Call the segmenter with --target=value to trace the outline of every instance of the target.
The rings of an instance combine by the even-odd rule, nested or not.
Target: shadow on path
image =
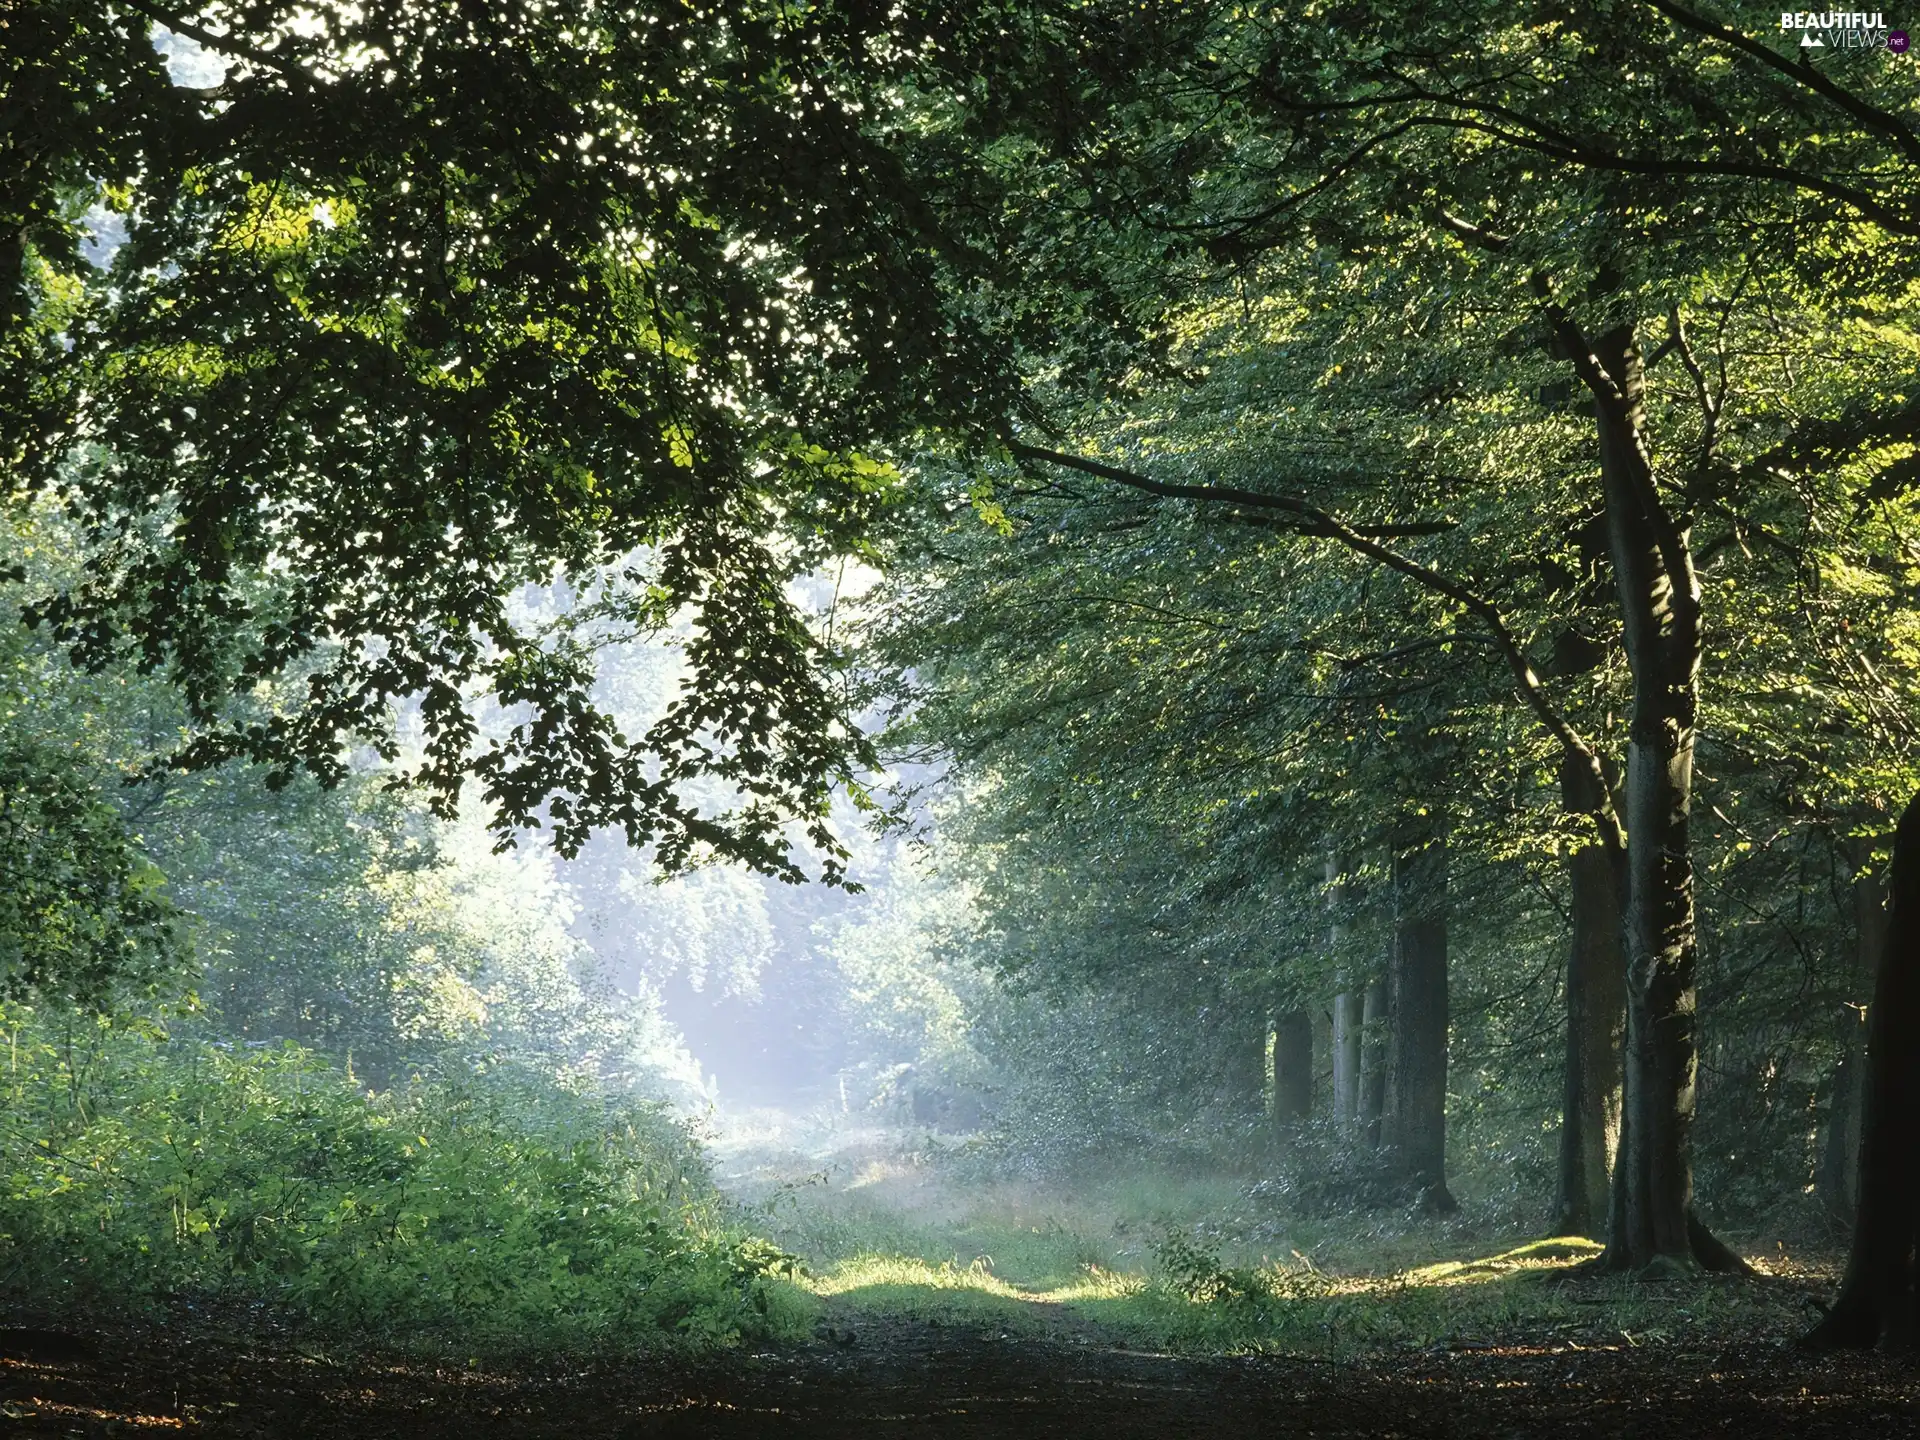
[[[1920,1434],[1920,1381],[1911,1365],[1877,1356],[1812,1357],[1754,1344],[1718,1352],[1677,1347],[1594,1349],[1566,1345],[1421,1351],[1369,1361],[1181,1357],[1127,1350],[1082,1334],[1053,1339],[908,1319],[871,1318],[802,1346],[630,1364],[488,1370],[373,1361],[179,1331],[102,1330],[79,1337],[79,1349],[0,1354],[0,1435],[49,1436],[186,1433],[217,1437],[460,1437],[564,1437],[568,1440],[677,1440],[681,1437],[1160,1437],[1585,1437],[1809,1436],[1864,1440]]]

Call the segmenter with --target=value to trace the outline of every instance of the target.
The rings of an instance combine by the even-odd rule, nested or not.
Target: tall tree
[[[1106,477],[1161,493],[1283,513],[1449,595],[1502,636],[1518,688],[1596,781],[1586,797],[1602,845],[1626,854],[1626,938],[1630,970],[1626,1116],[1607,1261],[1620,1267],[1729,1260],[1692,1217],[1691,1129],[1697,1064],[1695,903],[1690,828],[1706,622],[1692,529],[1707,514],[1738,535],[1770,480],[1754,446],[1730,437],[1727,372],[1703,364],[1690,335],[1704,293],[1718,292],[1723,318],[1748,295],[1812,299],[1816,256],[1858,255],[1866,306],[1903,292],[1920,216],[1900,176],[1920,154],[1920,136],[1903,117],[1916,95],[1912,68],[1872,63],[1838,80],[1799,56],[1668,0],[1584,18],[1547,5],[1433,13],[1391,4],[1352,12],[1332,31],[1316,17],[1275,9],[1164,7],[1130,18],[1124,40],[1103,7],[1018,6],[1019,46],[986,47],[968,59],[1022,76],[1029,105],[974,112],[982,130],[1025,140],[1026,170],[1078,211],[1077,238],[1116,253],[1109,310],[1152,330],[1174,293],[1271,281],[1287,255],[1302,297],[1335,287],[1350,256],[1377,311],[1383,293],[1451,294],[1398,339],[1411,354],[1484,336],[1482,384],[1542,343],[1590,397],[1600,482],[1563,519],[1604,508],[1622,644],[1634,679],[1622,815],[1616,815],[1597,753],[1546,694],[1525,654],[1469,577],[1391,551],[1311,493],[1325,478],[1296,463],[1272,466],[1252,485],[1168,482],[1143,465],[1106,465]],[[1903,398],[1870,388],[1849,404],[1856,451],[1905,436],[1913,421]],[[1669,356],[1690,381],[1657,427],[1649,419],[1645,371]],[[1477,383],[1469,370],[1436,377],[1436,401]],[[1642,329],[1663,325],[1660,349],[1642,357]],[[1776,410],[1766,420],[1778,437],[1793,418]],[[1043,460],[1038,447],[1015,439],[1013,453]]]
[[[1805,1338],[1815,1348],[1910,1347],[1920,1329],[1920,1206],[1920,1050],[1912,1040],[1920,1021],[1920,796],[1903,812],[1896,834],[1889,883],[1890,922],[1874,988],[1869,1024],[1866,1094],[1859,1163],[1859,1195],[1850,1252],[1839,1295],[1828,1313]]]
[[[1389,970],[1390,1096],[1385,1137],[1427,1206],[1444,1212],[1456,1207],[1446,1183],[1447,1092],[1449,1009],[1447,881],[1447,839],[1444,818],[1430,814],[1413,817],[1394,834],[1391,867],[1395,932]]]
[[[1619,1132],[1627,977],[1621,927],[1623,915],[1623,855],[1599,842],[1575,846],[1566,863],[1570,914],[1566,991],[1562,1105],[1554,1228],[1561,1233],[1592,1234],[1607,1218],[1610,1174]],[[1563,803],[1572,814],[1587,814],[1598,808],[1590,788],[1596,783],[1589,767],[1573,756],[1563,756],[1559,769]]]

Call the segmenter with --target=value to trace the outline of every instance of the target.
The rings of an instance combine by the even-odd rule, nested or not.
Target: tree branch
[[[217,35],[191,20],[172,13],[146,0],[120,0],[130,9],[178,34],[187,36],[206,48],[242,59],[277,73],[304,89],[312,89],[316,78],[296,64],[231,37]]]
[[[1652,8],[1665,15],[1676,24],[1732,46],[1771,69],[1827,99],[1870,130],[1893,142],[1909,161],[1920,165],[1920,134],[1896,116],[1870,104],[1833,83],[1802,58],[1797,64],[1789,61],[1770,48],[1736,30],[1696,14],[1669,0],[1644,0]]]
[[[1687,338],[1680,310],[1677,304],[1670,308],[1668,315],[1668,339],[1666,343],[1678,356],[1694,385],[1701,410],[1703,427],[1696,471],[1704,472],[1718,449],[1720,408],[1713,395],[1708,379]]]
[[[1566,751],[1589,769],[1597,783],[1598,803],[1590,813],[1603,845],[1615,854],[1625,851],[1625,835],[1614,808],[1601,759],[1554,706],[1538,676],[1495,605],[1461,583],[1386,546],[1327,511],[1296,498],[1224,487],[1174,484],[1082,457],[1009,441],[1008,449],[1015,457],[1066,466],[1147,493],[1168,497],[1272,507],[1311,522],[1300,533],[1332,538],[1463,607],[1483,623],[1508,665],[1521,698]]]
[[[1628,428],[1639,464],[1633,467],[1632,487],[1647,523],[1652,527],[1662,566],[1666,570],[1675,604],[1686,605],[1696,616],[1701,595],[1685,535],[1660,496],[1653,477],[1652,459],[1639,425],[1634,420],[1631,401],[1622,385],[1607,371],[1586,335],[1568,311],[1553,299],[1551,281],[1537,273],[1532,278],[1533,289],[1541,298],[1542,310],[1583,383],[1595,397],[1605,419]]]
[[[1297,523],[1285,527],[1301,534],[1328,535],[1335,533],[1323,527],[1332,517],[1305,502],[1287,496],[1214,485],[1195,486],[1154,480],[1089,458],[1008,441],[1008,452],[1019,459],[1042,461],[1112,481],[1167,498],[1179,498],[1228,503],[1262,510],[1277,511],[1297,517]],[[1432,521],[1390,525],[1349,526],[1356,534],[1389,538],[1407,538],[1444,533],[1454,528],[1454,521]]]
[[[1780,183],[1840,201],[1891,232],[1910,238],[1920,238],[1920,217],[1890,207],[1864,191],[1782,165],[1615,155],[1571,140],[1559,143],[1464,116],[1431,115],[1417,118],[1416,123],[1436,128],[1470,131],[1531,152],[1585,168],[1648,176],[1717,176]],[[1432,103],[1463,109],[1469,105],[1434,96]],[[1515,123],[1526,123],[1523,116]]]
[[[1436,212],[1443,227],[1465,243],[1494,254],[1504,253],[1512,243],[1510,237],[1487,230],[1449,212],[1443,209]]]

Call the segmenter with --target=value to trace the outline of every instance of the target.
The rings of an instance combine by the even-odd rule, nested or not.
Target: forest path
[[[1283,1437],[1478,1440],[1482,1437],[1844,1436],[1849,1440],[1920,1435],[1920,1378],[1911,1364],[1878,1356],[1809,1357],[1774,1346],[1577,1348],[1565,1345],[1422,1351],[1355,1361],[1178,1356],[1134,1350],[1086,1334],[1049,1338],[900,1317],[843,1315],[808,1344],[672,1360],[514,1369],[439,1367],[250,1341],[184,1327],[90,1331],[83,1338],[91,1356],[0,1350],[0,1434],[28,1436],[94,1436],[173,1432],[215,1437],[382,1440],[386,1437],[565,1437],[570,1440],[686,1440],[696,1437]]]

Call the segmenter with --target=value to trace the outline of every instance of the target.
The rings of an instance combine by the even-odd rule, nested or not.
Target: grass
[[[1573,1272],[1600,1247],[1583,1237],[1523,1238],[1471,1214],[1451,1222],[1378,1213],[1314,1220],[1249,1214],[1244,1189],[1229,1178],[1128,1173],[1058,1191],[1012,1180],[957,1188],[944,1183],[938,1166],[871,1154],[762,1193],[756,1224],[810,1262],[808,1285],[837,1324],[887,1316],[1177,1351],[1275,1352],[1332,1358],[1436,1348],[1616,1348],[1746,1339],[1777,1341],[1798,1333],[1812,1318],[1807,1296],[1832,1278],[1823,1268],[1774,1263],[1780,1274],[1751,1281],[1712,1277],[1655,1284]]]

